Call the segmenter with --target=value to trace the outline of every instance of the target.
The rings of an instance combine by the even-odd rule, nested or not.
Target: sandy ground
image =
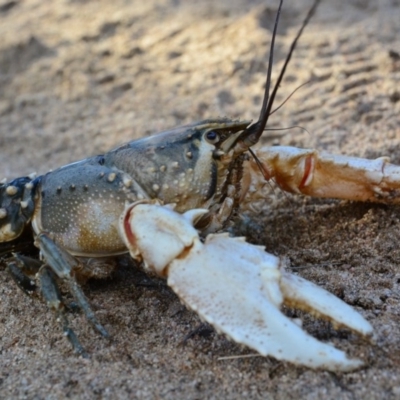
[[[88,283],[84,289],[100,320],[113,336],[110,342],[97,336],[79,313],[70,316],[74,328],[91,357],[88,361],[74,355],[50,312],[43,304],[22,294],[0,264],[0,398],[56,399],[61,398],[176,398],[373,399],[400,399],[400,292],[399,207],[297,197],[274,190],[267,199],[260,216],[248,215],[247,223],[237,224],[236,231],[249,237],[255,243],[264,244],[269,252],[288,258],[294,270],[345,300],[359,310],[375,327],[376,341],[372,345],[345,331],[335,331],[329,324],[304,316],[306,329],[320,339],[328,341],[366,362],[366,368],[354,373],[338,374],[312,370],[261,357],[220,361],[220,357],[252,353],[215,333],[194,336],[182,347],[180,341],[200,323],[196,315],[185,309],[163,282],[151,280],[122,260],[120,269],[111,280]],[[36,171],[42,174],[49,169],[105,151],[126,141],[196,120],[225,115],[249,120],[258,116],[267,64],[266,59],[274,6],[272,1],[224,0],[191,1],[63,0],[44,2],[40,0],[0,0],[0,175],[10,178]],[[400,165],[400,4],[397,0],[366,1],[324,1],[302,38],[279,93],[277,104],[309,78],[312,82],[297,92],[271,120],[271,127],[302,126],[308,130],[290,129],[278,138],[265,134],[264,144],[281,143],[370,158],[387,155]],[[281,63],[310,2],[299,0],[285,3],[276,50],[277,65]]]

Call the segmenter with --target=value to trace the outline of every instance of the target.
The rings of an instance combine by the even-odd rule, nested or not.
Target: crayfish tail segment
[[[308,334],[296,323],[282,313],[279,308],[285,303],[294,304],[315,314],[325,316],[338,325],[343,325],[363,335],[371,333],[371,329],[368,323],[352,309],[334,296],[300,278],[294,277],[284,271],[278,258],[265,252],[262,247],[249,244],[242,238],[231,238],[225,234],[211,235],[202,243],[192,225],[193,218],[158,205],[140,204],[127,209],[121,220],[121,234],[132,255],[142,258],[147,266],[160,275],[168,277],[168,283],[184,303],[217,329],[238,343],[244,344],[258,351],[261,355],[268,356],[313,368],[321,368],[334,371],[350,371],[363,365],[362,361],[349,359],[345,353],[328,344],[320,342]],[[161,247],[165,258],[163,262],[157,255]],[[311,288],[311,294],[306,293]]]
[[[334,198],[359,201],[368,201],[388,203],[400,203],[400,167],[389,163],[389,158],[383,157],[373,160],[322,153],[315,150],[281,146],[275,146],[256,151],[256,155],[262,166],[264,176],[268,179],[273,179],[283,190],[294,193],[308,195],[315,197]],[[249,161],[255,181],[259,175],[259,168],[254,161]]]

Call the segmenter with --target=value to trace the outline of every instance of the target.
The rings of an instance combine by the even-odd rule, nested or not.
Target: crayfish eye
[[[219,137],[218,133],[217,133],[214,131],[208,131],[205,136],[207,141],[212,144],[214,144],[218,142],[220,138]]]

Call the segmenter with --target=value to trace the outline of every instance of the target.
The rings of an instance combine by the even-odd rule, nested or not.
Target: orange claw
[[[400,167],[389,163],[389,159],[385,156],[373,160],[323,153],[315,150],[281,146],[276,146],[262,149],[255,152],[264,169],[268,172],[269,177],[273,179],[285,191],[317,197],[345,199],[359,201],[368,201],[390,203],[400,203]],[[260,182],[259,168],[255,161],[249,161],[252,173],[253,182]]]

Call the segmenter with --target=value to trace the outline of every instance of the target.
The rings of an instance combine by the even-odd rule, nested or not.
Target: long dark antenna
[[[264,117],[265,111],[268,107],[269,101],[269,95],[271,83],[272,68],[274,51],[275,41],[280,14],[283,2],[283,0],[280,0],[278,10],[276,15],[274,27],[271,42],[269,59],[268,64],[268,68],[266,82],[263,102],[259,118],[259,123]]]
[[[310,9],[303,23],[291,45],[289,52],[286,58],[285,62],[270,96],[271,75],[272,71],[273,56],[276,32],[283,0],[281,0],[279,6],[276,17],[270,49],[269,63],[266,81],[263,104],[260,113],[259,120],[243,132],[243,142],[249,147],[257,143],[263,132],[268,121],[276,94],[279,87],[284,76],[287,66],[289,63],[298,41],[308,23],[314,14],[318,5],[321,0],[315,0],[313,5]]]

